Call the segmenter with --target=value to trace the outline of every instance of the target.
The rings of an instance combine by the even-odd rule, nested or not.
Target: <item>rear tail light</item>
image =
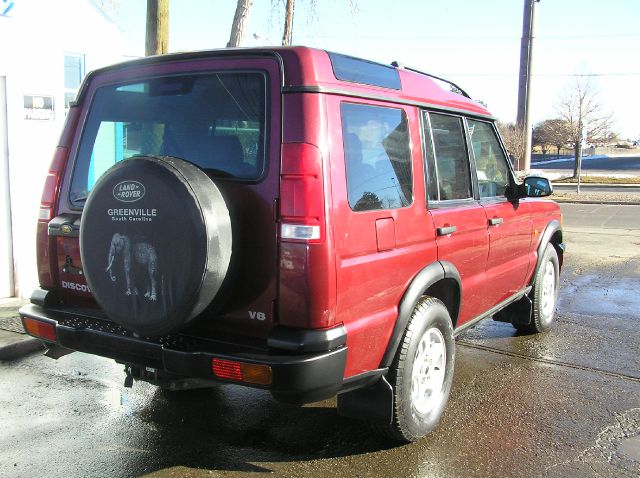
[[[306,225],[286,224],[282,224],[281,229],[281,237],[284,239],[313,240],[320,239],[320,225]]]
[[[55,324],[40,321],[30,318],[22,316],[22,319],[24,328],[26,332],[33,336],[47,340],[55,342],[57,338],[56,329]]]
[[[36,245],[38,269],[40,285],[44,288],[54,288],[56,283],[54,258],[51,254],[51,246],[48,235],[48,222],[53,218],[59,197],[63,173],[69,157],[70,146],[79,118],[79,108],[74,107],[69,110],[64,128],[45,181],[38,217],[37,228],[37,240]]]
[[[52,217],[52,212],[58,198],[62,172],[69,155],[69,149],[64,146],[57,146],[45,183],[42,195],[39,217],[39,221],[50,221]]]
[[[69,156],[69,148],[62,146],[58,146],[45,181],[38,218],[37,229],[36,248],[40,286],[47,288],[53,288],[56,284],[56,280],[52,273],[52,259],[50,253],[50,248],[48,232],[48,223],[52,219],[55,206],[58,199],[63,169]]]
[[[322,158],[319,150],[316,146],[306,143],[283,143],[282,150],[280,213],[281,225],[280,233],[282,240],[288,240],[310,242],[321,242],[324,238],[325,204],[322,169]]]
[[[214,358],[212,361],[212,369],[213,373],[217,378],[234,381],[266,386],[271,385],[272,381],[272,371],[271,366],[259,364],[252,364]]]

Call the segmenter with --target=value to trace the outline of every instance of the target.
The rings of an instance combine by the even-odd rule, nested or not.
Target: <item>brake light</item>
[[[46,178],[41,200],[37,226],[36,248],[38,267],[39,279],[41,287],[50,288],[55,287],[56,283],[52,273],[48,229],[48,223],[52,218],[54,209],[58,199],[59,191],[61,180],[62,172],[69,155],[69,148],[62,146],[58,146],[56,150]]]
[[[272,371],[271,366],[259,364],[251,364],[215,358],[212,361],[212,369],[213,373],[217,378],[266,386],[272,384]]]
[[[280,188],[280,215],[281,223],[280,234],[282,240],[288,240],[310,242],[321,242],[324,238],[325,204],[322,169],[322,157],[318,148],[312,144],[304,143],[283,143],[282,148],[281,179]]]
[[[55,151],[45,182],[38,216],[36,242],[36,246],[39,281],[41,286],[46,289],[56,287],[55,268],[54,259],[51,255],[51,246],[48,234],[48,223],[54,215],[56,204],[58,203],[63,172],[69,157],[70,144],[78,122],[80,111],[79,107],[73,107],[68,111],[66,122],[58,146]]]
[[[55,342],[57,338],[56,329],[54,324],[46,322],[39,321],[34,319],[22,316],[22,319],[24,328],[26,332],[33,336],[47,340]]]
[[[64,146],[58,146],[56,150],[46,178],[42,195],[40,208],[39,221],[51,221],[52,211],[56,203],[59,191],[61,175],[62,170],[68,158],[69,152],[68,148]]]

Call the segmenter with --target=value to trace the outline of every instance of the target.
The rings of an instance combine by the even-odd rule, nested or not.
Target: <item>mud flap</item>
[[[338,414],[341,416],[363,420],[391,424],[393,419],[393,389],[384,376],[374,384],[365,388],[358,389],[338,395],[337,400],[337,406]]]
[[[526,295],[495,314],[492,318],[496,321],[510,323],[520,326],[525,326],[531,324],[533,308],[531,299]]]
[[[44,354],[46,357],[51,358],[56,360],[62,357],[75,352],[74,350],[70,349],[57,345],[47,344],[47,348]]]

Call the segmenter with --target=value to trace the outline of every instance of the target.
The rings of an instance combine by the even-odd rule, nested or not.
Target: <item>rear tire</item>
[[[408,324],[403,338],[389,371],[388,379],[394,391],[393,420],[391,424],[380,425],[377,429],[398,442],[412,442],[424,436],[436,427],[440,419],[448,399],[453,377],[455,354],[452,321],[446,308],[440,300],[429,297],[423,297],[416,306]]]
[[[531,294],[532,306],[532,317],[530,323],[526,324],[520,324],[514,323],[514,327],[520,331],[527,333],[540,333],[550,329],[554,321],[559,283],[559,262],[556,250],[552,244],[548,244],[545,249],[540,266],[535,277]]]

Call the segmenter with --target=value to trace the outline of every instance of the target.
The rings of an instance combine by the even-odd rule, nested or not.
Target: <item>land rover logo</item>
[[[145,188],[143,184],[137,181],[127,180],[129,181],[123,181],[117,184],[116,185],[113,190],[113,194],[114,198],[122,202],[134,202],[139,200],[143,198],[145,194]]]

